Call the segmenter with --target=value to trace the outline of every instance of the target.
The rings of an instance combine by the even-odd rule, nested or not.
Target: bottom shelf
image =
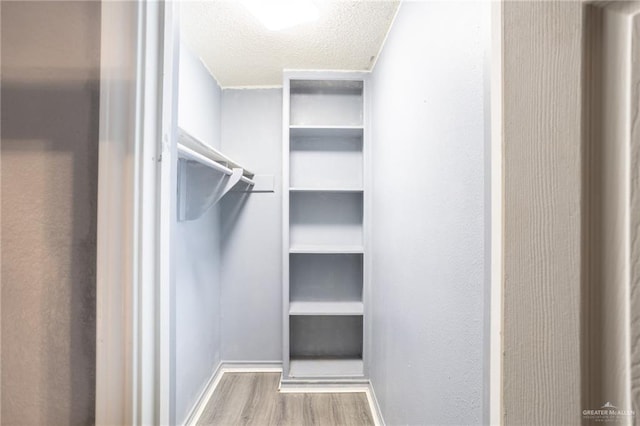
[[[293,378],[300,377],[359,377],[364,375],[362,359],[290,359],[289,377]]]

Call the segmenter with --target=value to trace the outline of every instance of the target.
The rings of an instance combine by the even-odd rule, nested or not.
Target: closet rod
[[[177,144],[178,152],[180,157],[185,158],[199,162],[204,164],[218,171],[223,173],[228,176],[232,176],[233,172],[230,168],[226,167],[219,163],[210,159],[203,155],[179,143]],[[249,185],[253,185],[256,183],[252,180],[244,176],[241,176],[240,181],[248,184]]]

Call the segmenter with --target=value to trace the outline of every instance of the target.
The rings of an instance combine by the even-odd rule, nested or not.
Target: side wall
[[[503,396],[505,424],[580,424],[582,408],[581,402],[580,325],[581,283],[582,169],[581,106],[582,2],[534,2],[504,2],[503,7],[503,144],[504,190]]]
[[[255,174],[274,175],[276,193],[228,193],[221,202],[222,264],[222,358],[229,361],[282,361],[281,242],[281,195],[280,191],[282,130],[282,89],[266,89],[236,90],[223,90],[222,135],[222,151],[241,164],[246,164]]]
[[[2,130],[1,273],[2,353],[1,360],[2,424],[20,425],[51,424],[85,425],[95,423],[96,251],[101,6],[99,2],[74,2],[1,2]]]
[[[176,321],[176,394],[176,422],[184,421],[220,360],[221,353],[220,326],[220,299],[221,295],[220,256],[219,206],[214,206],[201,217],[193,221],[177,222],[175,235],[176,253],[175,309]],[[216,148],[220,148],[221,91],[217,83],[198,59],[186,46],[182,44],[180,55],[178,115],[179,126],[202,141]]]
[[[386,424],[480,424],[483,420],[483,403],[485,255],[484,246],[484,152],[485,146],[484,43],[485,5],[477,2],[406,2],[401,7],[373,73],[372,137],[373,153],[373,239],[372,280],[373,336],[369,372]]]

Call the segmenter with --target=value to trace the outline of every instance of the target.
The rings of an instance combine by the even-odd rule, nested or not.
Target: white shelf
[[[292,192],[337,192],[354,193],[358,193],[363,192],[363,188],[323,188],[301,187],[291,187],[290,190]]]
[[[363,84],[360,77],[355,77],[352,79],[332,79],[334,78],[325,79],[314,77],[298,77],[290,79],[290,89],[293,94],[299,91],[314,91],[320,93],[324,91],[338,90],[342,92],[346,91],[350,92],[361,93],[363,89]]]
[[[289,303],[289,315],[363,315],[363,303],[356,301],[332,301],[328,302],[306,301],[294,301]]]
[[[328,126],[310,125],[292,125],[290,128],[290,138],[305,137],[320,137],[343,138],[359,138],[363,136],[363,126],[334,126],[326,125]]]
[[[179,128],[178,131],[178,147],[179,155],[184,157],[193,159],[196,161],[200,161],[206,164],[210,164],[214,162],[229,169],[237,168],[241,168],[243,176],[249,178],[253,177],[254,173],[246,169],[246,168],[225,155],[196,138],[183,129]],[[204,156],[210,162],[201,161]]]
[[[213,159],[190,148],[178,142],[177,146],[177,150],[179,158],[194,161],[209,167],[228,176],[232,176],[234,172],[229,168],[214,158]],[[247,177],[247,172],[240,167],[236,167],[241,170],[241,172],[238,181],[241,181],[250,185],[254,185],[254,181]],[[253,176],[250,172],[248,176]]]
[[[246,184],[244,192],[252,192],[255,188],[254,174],[242,166],[188,133],[182,129],[178,129],[177,153],[180,160],[178,167],[178,186],[177,215],[179,221],[195,220],[200,217],[240,182]],[[268,180],[263,178],[261,191],[269,191]],[[215,170],[220,176],[214,174],[215,178],[211,179],[210,170]],[[271,181],[271,191],[273,186]]]
[[[291,359],[289,373],[289,377],[356,377],[363,376],[363,361],[360,359]]]
[[[290,247],[289,252],[293,254],[343,254],[362,254],[364,251],[362,246],[330,245],[299,245]]]

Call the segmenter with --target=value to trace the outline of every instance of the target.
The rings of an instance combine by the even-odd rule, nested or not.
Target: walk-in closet
[[[178,6],[180,40],[174,52],[177,72],[175,144],[175,219],[171,226],[171,246],[174,254],[171,299],[171,423],[181,424],[479,424],[489,419],[489,155],[489,2],[333,1],[184,1]],[[284,22],[296,14],[299,22]]]

